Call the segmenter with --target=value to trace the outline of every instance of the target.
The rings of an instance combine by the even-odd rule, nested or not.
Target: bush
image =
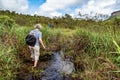
[[[75,34],[74,33],[75,41],[75,45],[74,43],[75,49],[80,50],[86,50],[87,48],[91,43],[91,39],[90,38],[92,35],[90,33],[83,30],[79,30],[81,29],[77,30]]]
[[[96,54],[101,52],[105,52],[114,51],[115,50],[113,44],[112,43],[111,36],[108,34],[102,34],[91,32],[88,31],[83,29],[79,29],[79,31],[78,29],[74,35],[76,36],[74,36],[75,38],[75,43],[74,47],[75,45],[75,50],[83,50],[88,53],[92,53],[94,54],[90,56],[92,56],[96,55],[97,56]]]
[[[15,23],[15,21],[9,17],[7,16],[0,16],[0,24],[1,24],[3,29],[11,29]]]

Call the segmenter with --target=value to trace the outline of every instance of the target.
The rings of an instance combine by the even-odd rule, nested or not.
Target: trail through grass
[[[120,63],[116,63],[116,59],[115,58],[119,56],[108,53],[116,51],[115,44],[114,46],[112,38],[113,34],[109,31],[107,33],[105,29],[105,33],[104,31],[95,31],[94,28],[89,29],[81,28],[72,29],[58,28],[51,28],[43,27],[42,31],[43,35],[42,37],[45,44],[49,49],[49,51],[44,51],[41,46],[40,53],[40,58],[38,66],[36,69],[32,69],[33,62],[31,61],[30,56],[30,51],[28,47],[25,43],[25,38],[27,34],[28,34],[30,30],[35,29],[32,27],[22,26],[24,27],[17,26],[12,29],[11,33],[4,35],[1,36],[3,43],[0,43],[0,44],[7,43],[9,44],[5,45],[2,46],[5,46],[5,47],[1,47],[1,53],[0,55],[4,55],[5,53],[3,52],[9,53],[12,55],[8,57],[6,56],[2,58],[1,59],[1,63],[2,63],[2,59],[4,59],[3,61],[8,65],[9,62],[12,65],[8,66],[10,67],[6,66],[7,69],[12,69],[12,70],[5,70],[5,72],[0,72],[0,73],[8,74],[8,76],[3,78],[4,79],[12,78],[13,79],[28,79],[31,75],[33,79],[40,79],[40,74],[49,63],[48,62],[51,58],[51,56],[55,50],[63,50],[66,58],[69,58],[74,62],[76,70],[76,73],[72,74],[71,75],[71,79],[83,79],[87,80],[92,79],[99,79],[97,80],[106,79],[111,79],[114,77],[118,78],[120,77],[119,72],[113,72],[119,70],[119,66],[115,65]],[[118,42],[120,37],[118,33],[117,36],[119,36],[115,38],[116,42]],[[15,59],[18,63],[17,65],[13,63]],[[12,76],[12,73],[13,71],[16,73],[13,73],[16,76]],[[16,68],[14,70],[12,67],[12,66],[16,66]],[[12,44],[8,42],[10,41],[13,43]],[[4,75],[2,74],[2,78]],[[6,46],[7,46],[9,47],[6,48]],[[6,38],[7,40],[7,41],[5,40]],[[9,61],[12,61],[12,63],[11,62]],[[3,69],[3,64],[2,67]]]

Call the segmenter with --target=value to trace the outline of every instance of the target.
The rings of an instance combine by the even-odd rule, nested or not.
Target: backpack
[[[36,42],[36,37],[34,35],[30,34],[28,34],[25,39],[26,40],[26,44],[30,46],[34,47]]]

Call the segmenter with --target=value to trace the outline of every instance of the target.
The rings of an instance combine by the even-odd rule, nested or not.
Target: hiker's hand
[[[45,49],[48,51],[52,50],[48,47]]]
[[[44,45],[44,50],[46,50],[46,47]]]

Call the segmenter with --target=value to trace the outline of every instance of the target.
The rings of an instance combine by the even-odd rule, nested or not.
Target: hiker
[[[36,28],[30,32],[30,34],[34,34],[35,38],[36,38],[36,42],[34,46],[29,46],[31,53],[31,57],[34,62],[34,66],[32,67],[36,67],[38,63],[40,52],[39,53],[40,47],[40,43],[45,50],[46,48],[43,42],[42,37],[42,32],[40,31],[42,27],[41,24],[37,24],[33,27]]]
[[[50,22],[48,22],[48,27],[51,28],[52,27]]]

